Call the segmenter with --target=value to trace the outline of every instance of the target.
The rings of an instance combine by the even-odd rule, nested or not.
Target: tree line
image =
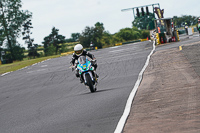
[[[68,42],[75,42],[80,43],[82,44],[84,48],[89,48],[91,43],[94,44],[95,47],[102,48],[110,46],[114,46],[116,43],[127,42],[125,41],[135,40],[143,38],[147,38],[149,35],[149,31],[147,30],[137,30],[139,29],[135,27],[131,28],[124,28],[120,30],[117,33],[113,34],[109,33],[109,31],[106,31],[104,27],[104,24],[100,22],[97,22],[94,26],[88,27],[90,26],[86,26],[82,33],[73,33],[71,34],[71,38],[67,39],[66,40],[64,36],[58,34],[58,32],[59,30],[54,27],[52,28],[52,32],[47,36],[45,37],[43,42],[42,42],[44,45],[44,49],[45,55],[49,55],[56,54],[59,52],[58,50],[60,49],[60,52],[65,52],[62,48],[62,46],[65,46],[65,43]]]
[[[28,51],[28,57],[36,57],[53,55],[68,51],[73,50],[73,45],[77,43],[81,43],[85,48],[89,48],[92,42],[95,46],[95,47],[102,48],[110,46],[114,46],[117,43],[146,38],[149,36],[149,28],[152,24],[153,20],[155,19],[153,13],[150,13],[149,17],[147,18],[136,17],[132,23],[133,28],[124,28],[120,29],[117,33],[113,34],[109,33],[105,28],[103,22],[96,22],[93,27],[86,26],[82,33],[72,33],[71,38],[67,38],[59,33],[59,29],[55,27],[52,28],[51,33],[47,34],[44,38],[42,44],[44,48],[44,56],[37,52],[39,45],[34,43],[34,38],[31,37],[33,25],[31,21],[32,17],[32,13],[27,10],[21,10],[22,5],[20,0],[1,0],[0,3],[0,46],[4,46],[4,48],[0,47],[0,51],[6,51],[6,56],[3,58],[7,58],[9,63],[15,60],[23,60],[25,48],[20,45],[17,40],[21,35],[27,45]],[[182,26],[183,22],[187,22],[189,26],[192,25],[196,25],[198,17],[184,15],[180,17],[174,16],[174,24],[178,27]],[[67,47],[66,43],[73,43],[72,47]]]

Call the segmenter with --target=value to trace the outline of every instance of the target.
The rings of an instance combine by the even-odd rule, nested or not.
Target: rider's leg
[[[83,83],[84,81],[81,75],[80,77],[80,83]]]
[[[97,79],[99,77],[96,72],[97,66],[96,62],[95,64],[92,64],[92,65],[94,68],[94,72],[96,76]]]
[[[81,75],[79,74],[79,70],[77,68],[75,74],[77,78],[80,77],[80,82],[83,83],[83,79]]]
[[[97,68],[97,64],[92,64],[92,67],[93,65],[95,72]]]
[[[76,68],[75,74],[77,78],[80,77],[79,72],[80,71]]]

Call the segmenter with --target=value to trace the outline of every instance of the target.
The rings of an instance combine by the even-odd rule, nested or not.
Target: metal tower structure
[[[133,10],[133,14],[135,19],[135,14],[134,9],[138,10],[136,11],[139,12],[139,8],[141,8],[142,12],[144,12],[143,9],[143,7],[146,7],[146,11],[150,5],[151,7],[152,5],[153,11],[154,16],[155,18],[154,10],[154,6],[157,5],[158,5],[160,9],[160,4],[158,3],[154,3],[156,4],[153,4],[141,6],[130,8],[120,10],[123,12],[126,11]]]

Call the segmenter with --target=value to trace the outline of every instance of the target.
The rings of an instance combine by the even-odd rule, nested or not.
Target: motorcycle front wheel
[[[86,77],[87,85],[88,85],[91,92],[92,93],[96,91],[96,88],[94,88],[93,82],[89,74],[86,74],[85,77]]]

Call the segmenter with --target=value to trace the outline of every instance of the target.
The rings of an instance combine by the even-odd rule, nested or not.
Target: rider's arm
[[[84,50],[85,51],[83,51],[85,55],[86,55],[92,59],[95,59],[94,55]]]
[[[72,61],[71,62],[73,66],[74,66],[74,65],[76,58],[74,53],[73,52]]]

